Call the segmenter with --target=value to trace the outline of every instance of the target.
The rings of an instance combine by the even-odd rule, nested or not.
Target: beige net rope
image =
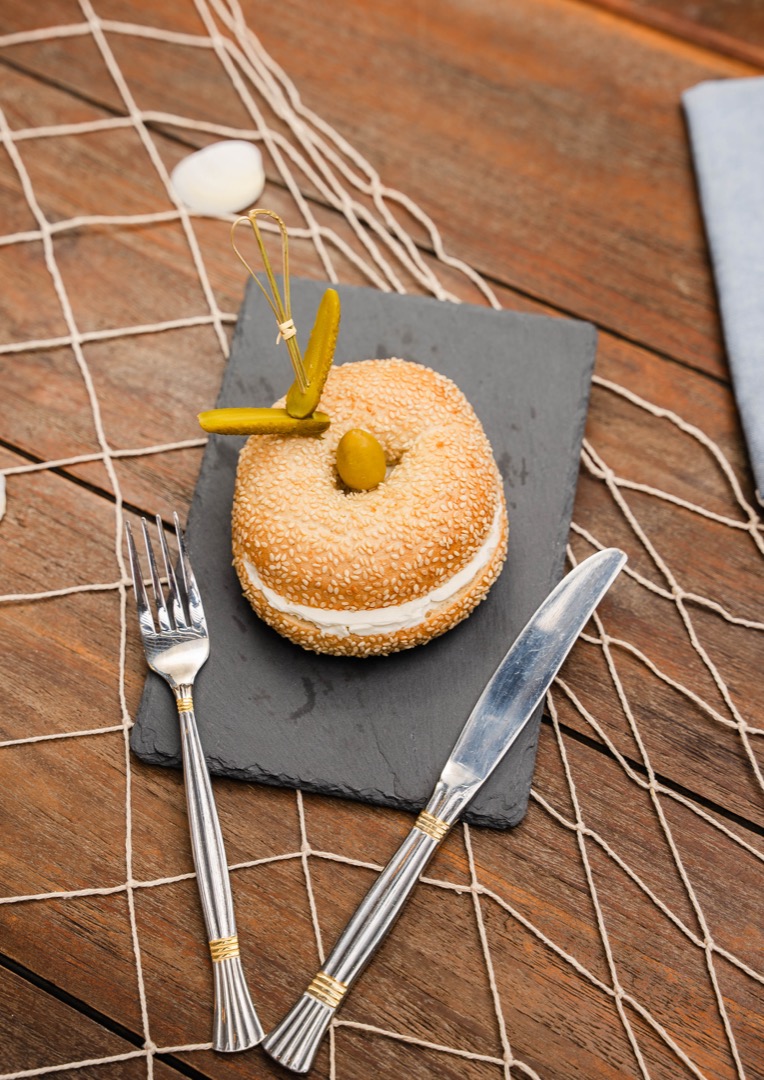
[[[153,1039],[134,899],[136,892],[188,879],[192,874],[141,881],[134,876],[129,731],[132,723],[125,696],[128,579],[122,551],[123,499],[115,460],[169,453],[205,444],[199,438],[120,450],[111,447],[84,347],[93,342],[210,326],[225,357],[228,348],[225,328],[236,316],[219,308],[197,236],[197,219],[175,197],[156,140],[157,124],[217,137],[250,139],[262,146],[291,201],[290,236],[310,242],[329,281],[339,281],[346,266],[380,289],[406,292],[412,287],[451,302],[458,299],[443,281],[461,277],[491,306],[501,307],[489,285],[471,268],[445,251],[436,225],[405,195],[386,186],[371,165],[329,125],[303,105],[295,86],[246,25],[237,0],[194,0],[205,31],[197,35],[101,19],[91,0],[80,0],[81,22],[0,37],[0,47],[82,36],[94,42],[120,96],[123,114],[101,120],[13,130],[0,112],[0,136],[34,220],[34,228],[0,237],[0,247],[40,243],[67,332],[54,337],[0,344],[0,354],[19,357],[65,345],[72,350],[90,405],[99,451],[10,467],[0,471],[0,519],[7,505],[24,500],[24,479],[33,473],[98,461],[104,464],[114,493],[114,576],[110,581],[74,583],[52,591],[1,595],[2,604],[36,604],[93,590],[118,593],[120,613],[119,689],[121,722],[111,726],[7,740],[0,747],[122,732],[126,773],[125,840],[126,878],[116,886],[1,897],[0,904],[10,905],[123,893],[128,905],[144,1046],[126,1053],[1,1074],[0,1080],[10,1080],[136,1058],[143,1058],[150,1078],[156,1054],[207,1049],[210,1043],[159,1047]],[[747,1077],[732,1014],[719,977],[720,962],[760,986],[764,975],[738,950],[715,941],[696,871],[689,865],[674,806],[712,831],[717,843],[756,867],[764,858],[748,831],[666,782],[653,764],[632,681],[627,684],[625,666],[636,664],[644,681],[667,688],[704,717],[719,740],[734,739],[756,789],[764,787],[755,743],[764,731],[749,724],[727,680],[708,628],[708,618],[751,635],[761,634],[764,624],[683,586],[684,571],[669,564],[660,541],[642,522],[645,499],[683,522],[698,518],[716,523],[739,558],[764,556],[764,531],[728,460],[710,437],[675,414],[598,375],[594,393],[615,401],[681,436],[687,457],[717,470],[721,494],[712,507],[691,502],[670,491],[618,475],[600,448],[587,441],[582,452],[582,474],[605,498],[610,513],[574,522],[568,552],[571,564],[585,552],[617,542],[635,554],[626,570],[632,586],[672,609],[695,664],[683,683],[673,674],[657,642],[652,657],[631,641],[610,635],[600,617],[577,649],[595,649],[622,715],[606,715],[561,676],[548,700],[552,732],[567,787],[567,805],[534,787],[533,806],[576,844],[606,965],[599,974],[529,919],[517,906],[482,882],[470,828],[463,829],[469,868],[468,884],[426,877],[432,888],[470,896],[498,1031],[499,1051],[477,1052],[339,1018],[330,1035],[330,1076],[338,1075],[336,1032],[344,1028],[495,1066],[505,1077],[540,1075],[512,1051],[513,1032],[497,974],[489,923],[492,912],[501,911],[613,1007],[612,1018],[630,1045],[635,1075],[651,1077],[645,1049],[646,1031],[675,1064],[676,1075],[709,1076],[682,1044],[666,1015],[660,1018],[625,984],[623,963],[612,940],[609,914],[594,863],[605,856],[653,908],[655,920],[669,923],[687,950],[696,950],[706,970],[708,999],[715,1009],[728,1047],[731,1075]],[[85,331],[79,327],[57,257],[57,242],[73,230],[109,229],[168,222],[178,223],[199,278],[205,308],[194,315],[155,323]],[[119,128],[136,133],[172,207],[168,211],[112,215],[96,213],[51,222],[42,211],[25,160],[25,143],[52,137],[110,132]],[[251,120],[251,126],[237,127],[139,108],[111,45],[118,37],[151,38],[166,45],[211,51]],[[559,716],[564,709],[569,725],[591,734],[627,783],[647,796],[685,902],[681,910],[666,897],[677,894],[641,877],[625,853],[589,822],[581,794],[589,781],[575,761],[575,745]],[[316,859],[375,869],[379,867],[311,846],[309,817],[299,791],[295,795],[301,838],[299,850],[236,864],[231,871],[287,860],[300,862],[319,956],[325,952],[312,880]],[[342,234],[319,220],[307,187],[348,224]],[[417,243],[401,221],[409,221],[420,239]],[[623,753],[625,733],[634,750]]]

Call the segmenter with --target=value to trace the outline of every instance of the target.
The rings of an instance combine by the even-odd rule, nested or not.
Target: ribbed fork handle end
[[[262,1041],[264,1033],[250,996],[243,973],[240,958],[236,956],[213,963],[215,986],[215,1015],[213,1037],[213,1049],[220,1052],[231,1053],[254,1047]]]

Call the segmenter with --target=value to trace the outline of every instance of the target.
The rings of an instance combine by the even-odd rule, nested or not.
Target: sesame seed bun
[[[233,560],[245,595],[257,613],[277,631],[307,649],[324,653],[363,656],[384,654],[421,644],[457,625],[483,599],[500,572],[506,554],[507,518],[501,480],[484,429],[463,394],[448,378],[425,367],[399,359],[362,361],[332,368],[321,398],[321,409],[331,415],[331,427],[320,436],[251,435],[240,456],[233,507]],[[389,469],[387,479],[371,491],[351,492],[343,486],[335,467],[335,451],[342,435],[353,427],[370,431],[383,446]],[[315,625],[310,609],[369,614],[372,624],[358,628],[365,615],[354,615],[340,632]],[[372,613],[406,604],[406,626],[374,628]]]

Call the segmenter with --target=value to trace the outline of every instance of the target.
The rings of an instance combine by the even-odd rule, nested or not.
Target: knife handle
[[[279,1063],[295,1072],[306,1073],[310,1068],[320,1043],[336,1011],[347,992],[389,932],[418,880],[451,825],[425,809],[418,817],[415,825],[369,891],[350,920],[325,963],[299,1001],[263,1041],[262,1046]]]

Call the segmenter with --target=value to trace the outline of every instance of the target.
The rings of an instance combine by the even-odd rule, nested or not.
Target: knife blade
[[[358,907],[323,966],[297,1003],[263,1041],[262,1046],[280,1065],[302,1074],[310,1069],[320,1042],[345,995],[388,933],[439,844],[513,744],[539,704],[588,619],[626,561],[626,554],[612,547],[592,555],[564,577],[527,623],[487,684],[459,736],[428,803],[409,834]]]

